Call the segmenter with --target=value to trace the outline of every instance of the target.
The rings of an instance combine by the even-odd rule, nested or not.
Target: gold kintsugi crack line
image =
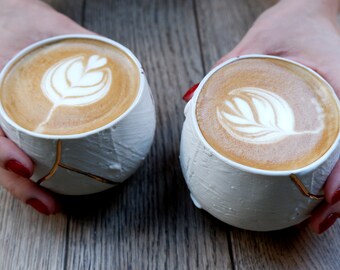
[[[62,143],[59,139],[57,142],[56,157],[56,159],[54,164],[52,168],[47,175],[46,175],[37,181],[38,186],[39,185],[47,180],[53,176],[56,172],[58,168],[59,164],[61,160],[61,155]]]
[[[324,195],[316,195],[309,192],[308,190],[301,181],[295,174],[291,174],[290,177],[290,178],[295,184],[303,195],[310,198],[311,199],[319,200],[324,198]]]
[[[56,155],[56,160],[48,174],[43,177],[37,181],[38,186],[53,176],[56,172],[58,168],[59,167],[72,171],[76,173],[84,175],[98,182],[105,183],[105,184],[118,185],[119,183],[120,182],[115,182],[111,180],[80,170],[72,167],[65,164],[61,163],[62,143],[59,139],[57,142]]]
[[[75,172],[89,177],[99,182],[109,184],[115,185],[120,183],[116,182],[115,182],[111,180],[101,177],[98,176],[90,173],[84,172],[80,170],[69,166],[61,163],[59,163],[59,167]]]

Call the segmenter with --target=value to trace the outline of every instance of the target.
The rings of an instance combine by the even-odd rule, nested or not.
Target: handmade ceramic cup
[[[180,146],[180,160],[183,174],[191,194],[192,200],[197,207],[205,210],[223,222],[240,228],[257,231],[266,231],[282,229],[299,223],[309,217],[312,211],[323,199],[322,190],[325,181],[339,159],[340,150],[339,141],[339,129],[336,130],[335,138],[328,149],[316,160],[305,166],[288,170],[280,169],[269,170],[256,168],[228,158],[216,150],[203,135],[197,119],[197,105],[202,90],[212,77],[222,69],[243,60],[256,59],[261,62],[266,59],[285,65],[292,66],[308,74],[329,89],[331,98],[335,103],[335,109],[339,115],[339,101],[331,87],[320,75],[307,67],[293,61],[273,56],[259,55],[249,55],[231,59],[210,71],[198,86],[194,93],[195,87],[190,91],[193,96],[185,108],[185,121],[183,127]],[[237,92],[243,91],[241,97],[236,97],[236,92],[232,92],[233,98],[223,104],[228,112],[218,113],[218,117],[230,117],[222,120],[226,124],[234,124],[238,118],[234,116],[243,112],[251,112],[254,108],[244,104],[255,99],[256,105],[258,110],[257,115],[261,115],[261,104],[269,108],[277,106],[284,108],[285,104],[280,98],[265,91],[260,91],[258,87],[252,93],[245,93],[249,88],[243,88]],[[237,138],[252,140],[259,139],[256,134],[260,134],[264,140],[275,139],[280,140],[278,132],[269,138],[270,133],[258,131],[252,138],[249,134],[242,133],[245,129],[245,120],[238,125],[238,130],[234,129],[229,132]],[[285,114],[281,117],[276,114],[276,118],[286,119],[289,115]],[[206,127],[214,125],[213,120]],[[241,101],[242,97],[245,97],[245,101]],[[235,111],[234,115],[229,111]]]
[[[43,76],[37,77],[41,81],[41,87],[45,92],[40,96],[53,104],[45,121],[35,130],[30,130],[20,125],[9,116],[11,105],[7,111],[4,104],[7,98],[2,95],[0,110],[1,126],[7,137],[20,147],[33,161],[35,166],[32,180],[44,187],[58,193],[70,195],[80,195],[100,192],[121,183],[134,173],[145,158],[153,141],[156,122],[154,104],[150,88],[140,63],[130,50],[118,43],[103,37],[91,35],[68,35],[50,38],[36,43],[26,48],[16,55],[3,69],[0,76],[0,89],[4,88],[5,83],[9,80],[8,75],[12,72],[17,72],[18,66],[31,72],[15,74],[18,78],[14,84],[22,82],[20,76],[29,76],[24,79],[29,81],[42,72],[34,67],[44,67],[46,62],[51,61]],[[91,121],[97,125],[84,130],[68,133],[74,126],[65,120],[65,128],[61,127],[57,133],[47,134],[40,131],[47,130],[58,120],[53,120],[54,114],[61,114],[62,110],[73,106],[79,109],[85,103],[93,107],[75,112],[80,114],[71,121],[76,121],[85,115],[98,112],[102,106],[109,108],[120,105],[120,101],[116,102],[118,98],[125,95],[123,88],[133,80],[136,85],[136,92],[129,103],[112,119],[102,123],[95,119]],[[121,91],[111,95],[110,85],[115,83],[122,88],[114,91]],[[28,110],[40,110],[42,105],[38,103],[27,107]],[[40,54],[53,54],[46,60],[40,60]],[[28,68],[25,61],[34,63],[36,57],[39,64],[35,64]],[[25,101],[20,92],[14,99]],[[59,52],[64,52],[67,46],[66,54],[59,59]],[[88,56],[82,55],[82,51],[92,53]],[[100,99],[102,100],[98,107],[94,104]],[[21,103],[14,110],[22,110]],[[120,65],[116,61],[125,63]],[[114,66],[111,70],[109,64]],[[127,78],[123,80],[122,74]],[[134,72],[131,77],[130,71]]]

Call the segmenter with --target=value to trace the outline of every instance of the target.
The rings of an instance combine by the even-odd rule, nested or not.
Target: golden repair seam
[[[115,182],[111,180],[101,177],[98,176],[90,173],[84,172],[80,170],[69,166],[61,163],[59,163],[59,167],[75,172],[79,174],[81,174],[93,179],[97,181],[102,183],[116,185],[120,183],[116,182]]]
[[[52,168],[47,175],[46,175],[37,181],[38,186],[39,185],[44,182],[50,178],[55,174],[57,170],[61,159],[61,155],[62,143],[59,139],[57,142],[56,155],[56,159],[54,164]]]
[[[56,160],[48,174],[43,177],[37,181],[38,186],[39,185],[47,180],[53,176],[56,172],[58,168],[59,167],[72,171],[76,173],[84,175],[98,182],[105,183],[105,184],[118,185],[119,183],[90,173],[85,172],[67,165],[61,163],[62,143],[59,139],[57,142],[56,155]]]
[[[324,199],[324,195],[317,195],[310,193],[306,187],[304,185],[300,179],[295,174],[291,174],[290,177],[290,178],[295,184],[303,195],[310,198],[310,199],[321,200],[319,199]]]

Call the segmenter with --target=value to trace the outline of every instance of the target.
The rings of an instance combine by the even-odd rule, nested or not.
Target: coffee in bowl
[[[324,155],[334,142],[339,132],[339,113],[333,92],[327,84],[317,76],[304,68],[291,62],[273,58],[255,58],[241,59],[224,66],[218,70],[205,82],[197,100],[196,109],[196,116],[199,128],[203,136],[210,146],[223,156],[237,163],[250,167],[264,170],[281,171],[295,170],[309,165]]]
[[[266,231],[282,229],[299,223],[308,218],[324,196],[323,188],[327,178],[339,160],[340,150],[339,118],[340,104],[334,90],[319,74],[298,62],[278,57],[266,55],[244,55],[227,61],[211,70],[200,83],[193,97],[184,109],[185,119],[182,131],[180,149],[180,157],[182,172],[191,194],[192,199],[196,206],[205,210],[222,221],[234,226],[249,230]]]
[[[34,49],[17,60],[8,71],[2,81],[0,97],[4,109],[10,118],[20,126],[30,131],[45,134],[58,135],[81,134],[109,124],[127,111],[137,97],[140,83],[139,69],[129,55],[119,48],[100,40],[80,38],[57,40],[56,41]]]
[[[124,181],[134,173],[144,160],[152,144],[156,125],[155,109],[151,90],[144,71],[138,59],[129,49],[115,41],[96,35],[73,34],[53,37],[37,42],[25,48],[13,57],[0,72],[0,124],[4,134],[29,156],[35,165],[31,180],[52,191],[68,195],[82,195],[96,193],[113,187]]]

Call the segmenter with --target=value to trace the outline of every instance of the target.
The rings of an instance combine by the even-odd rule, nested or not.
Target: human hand
[[[294,60],[303,64],[315,70],[325,78],[333,87],[339,98],[340,96],[340,30],[336,22],[336,18],[339,7],[339,0],[282,0],[261,15],[238,45],[230,52],[219,60],[217,65],[229,59],[240,55],[251,54],[263,54],[280,56]],[[309,221],[313,231],[321,233],[328,229],[340,216],[340,161],[338,163],[328,178],[324,188],[325,196],[325,200],[315,211]]]
[[[1,38],[0,47],[0,69],[18,52],[27,46],[37,41],[53,36],[64,34],[79,33],[92,34],[65,16],[59,13],[46,4],[38,0],[0,0],[0,34]],[[33,173],[34,165],[27,155],[5,136],[0,128],[0,185],[9,191],[13,196],[30,205],[38,211],[46,215],[55,214],[60,210],[59,203],[54,195],[50,192],[32,182],[29,178]]]

